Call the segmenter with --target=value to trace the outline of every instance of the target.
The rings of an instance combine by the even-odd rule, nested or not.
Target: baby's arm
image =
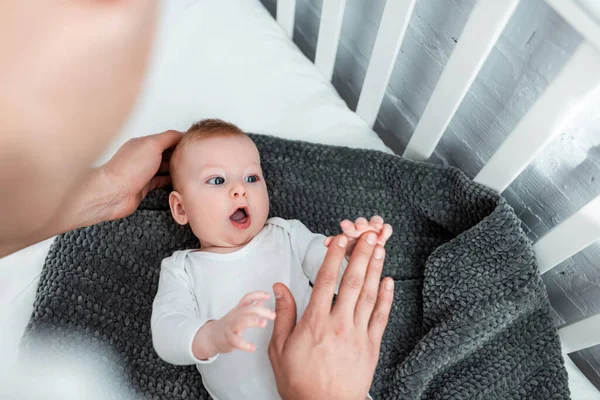
[[[151,321],[152,338],[154,349],[163,360],[176,365],[191,365],[207,358],[203,352],[192,351],[201,346],[193,346],[200,331],[204,332],[198,340],[199,343],[206,339],[207,330],[203,329],[208,319],[200,315],[197,304],[182,263],[176,262],[175,256],[163,260],[157,293],[154,300]],[[211,352],[206,342],[202,347]]]
[[[324,235],[311,232],[303,223],[297,220],[290,220],[290,225],[291,229],[290,236],[294,250],[300,260],[304,273],[313,284],[319,269],[327,252],[327,248],[324,243],[325,239]],[[344,257],[338,276],[338,287],[348,263],[347,259]],[[336,294],[338,288],[336,286]]]
[[[313,233],[304,225],[300,221],[291,220],[291,234],[294,247],[302,261],[302,266],[305,274],[311,282],[314,282],[318,272],[333,236],[327,238],[323,235]],[[336,288],[336,293],[345,270],[357,240],[364,232],[373,231],[377,234],[375,238],[378,244],[384,246],[392,233],[392,227],[388,224],[384,224],[383,219],[379,216],[374,216],[369,223],[365,218],[358,218],[355,223],[345,220],[340,223],[344,234],[348,237],[347,253],[342,263],[338,277],[338,285]]]
[[[212,320],[206,323],[198,332],[197,339],[194,340],[194,346],[198,345],[198,352],[202,351],[210,357],[215,354],[222,353],[227,353],[237,349],[253,352],[256,348],[253,344],[247,342],[241,337],[245,330],[249,328],[264,328],[267,323],[266,319],[275,320],[275,313],[263,306],[263,301],[268,299],[271,296],[265,292],[257,291],[246,294],[235,307],[219,320]]]
[[[154,301],[151,324],[153,345],[158,355],[167,362],[177,365],[187,365],[198,363],[212,362],[219,353],[225,353],[237,348],[248,351],[254,351],[255,347],[242,339],[243,331],[248,328],[266,326],[266,319],[275,319],[275,313],[265,307],[261,302],[269,298],[269,294],[264,292],[253,292],[245,295],[229,313],[216,321],[203,314],[198,307],[183,267],[170,258],[163,261],[157,294]]]

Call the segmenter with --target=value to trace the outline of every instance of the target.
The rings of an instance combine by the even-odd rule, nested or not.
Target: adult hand
[[[176,145],[181,140],[182,132],[172,130],[161,133],[133,139],[126,142],[104,166],[88,170],[80,183],[63,202],[61,207],[53,214],[51,219],[36,229],[19,235],[15,234],[3,240],[4,236],[0,233],[0,257],[60,233],[109,220],[123,218],[133,213],[143,198],[152,190],[169,184],[168,165],[169,153],[167,149]]]
[[[280,395],[286,400],[322,399],[335,400],[364,400],[367,396],[378,360],[381,341],[388,319],[393,298],[393,279],[386,278],[379,284],[385,254],[384,250],[376,241],[376,234],[368,231],[359,239],[340,284],[339,292],[335,306],[331,306],[340,266],[348,244],[348,238],[343,234],[336,237],[329,247],[323,263],[316,277],[311,298],[302,318],[296,323],[296,306],[292,294],[284,284],[276,283],[273,287],[276,299],[276,316],[273,333],[269,347],[269,355]]]
[[[108,219],[117,219],[125,217],[133,213],[148,193],[153,190],[170,184],[169,167],[170,152],[165,151],[174,146],[182,139],[182,132],[171,130],[162,133],[131,139],[124,144],[116,153],[101,169],[106,176],[111,188],[112,196],[110,207],[111,213]]]

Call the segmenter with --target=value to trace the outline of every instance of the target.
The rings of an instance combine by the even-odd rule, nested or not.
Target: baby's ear
[[[174,219],[178,224],[183,225],[187,224],[189,220],[184,208],[182,201],[182,197],[180,193],[176,191],[172,191],[169,196],[169,203],[172,215]]]

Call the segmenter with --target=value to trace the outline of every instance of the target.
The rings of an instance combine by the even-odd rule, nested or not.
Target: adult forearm
[[[65,232],[115,218],[115,191],[111,185],[111,181],[102,168],[95,168],[89,170],[75,190],[67,196],[65,200],[59,207],[54,215],[47,222],[24,235],[19,235],[17,231],[3,231],[0,243],[0,257],[4,256],[51,237]]]
[[[140,202],[150,191],[171,184],[167,169],[162,168],[164,152],[178,143],[182,136],[181,132],[171,130],[158,134],[146,136],[130,140],[123,144],[108,162],[99,168],[85,170],[83,173],[71,171],[60,173],[60,169],[52,168],[44,170],[34,164],[34,160],[14,162],[0,158],[0,167],[6,164],[6,168],[0,168],[0,182],[7,193],[0,198],[0,257],[63,232],[109,220],[119,219],[132,214],[137,208]]]

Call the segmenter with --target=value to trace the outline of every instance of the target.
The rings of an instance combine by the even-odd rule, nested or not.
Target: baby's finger
[[[231,347],[238,348],[238,349],[250,352],[254,352],[256,350],[256,346],[244,340],[241,336],[242,335],[234,334],[229,337]]]
[[[241,309],[242,313],[242,315],[257,315],[257,316],[266,318],[272,320],[274,320],[276,315],[275,312],[265,307],[256,305],[249,305]]]
[[[366,229],[362,229],[358,226],[353,223],[354,222],[349,222],[349,224],[345,225],[341,224],[343,232],[347,237],[348,238],[350,243],[355,242],[361,235]]]
[[[382,217],[378,215],[376,215],[372,217],[369,223],[369,225],[379,231],[382,228],[384,221]]]
[[[261,291],[254,291],[256,292],[251,292],[243,296],[241,300],[239,301],[238,306],[242,307],[253,303],[254,301],[265,300],[269,299],[270,295],[269,293]]]
[[[365,217],[360,217],[356,219],[355,224],[359,230],[364,230],[368,228],[368,223]]]
[[[260,317],[256,315],[243,315],[236,319],[234,324],[233,331],[236,334],[241,335],[246,329],[253,328],[262,328],[266,326],[267,322],[265,318]]]
[[[393,232],[393,227],[389,224],[385,224],[382,229],[379,236],[378,243],[383,246],[391,236]]]
[[[324,244],[327,248],[333,239],[333,237],[329,236],[330,237],[326,237],[324,241]]]
[[[355,225],[352,221],[348,220],[344,220],[340,222],[340,228],[341,226],[343,232],[347,235],[352,234],[356,229]]]

